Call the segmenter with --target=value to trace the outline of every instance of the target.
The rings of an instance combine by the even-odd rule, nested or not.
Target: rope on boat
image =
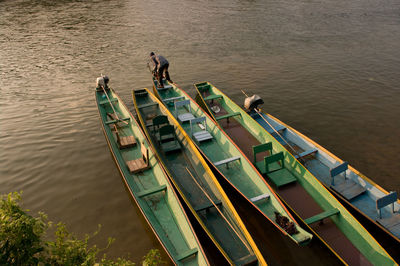
[[[299,154],[285,139],[264,117],[258,110],[257,108],[252,109],[268,124],[281,139],[287,144],[294,153],[294,154],[298,156],[298,160],[302,161],[304,163],[303,159],[299,156]],[[247,97],[250,97],[242,90],[241,90],[243,94]]]
[[[208,199],[216,209],[229,226],[234,232],[237,236],[243,243],[246,247],[247,249],[251,250],[251,249],[246,242],[239,234],[221,211],[215,203],[207,193],[200,185],[194,177],[188,168],[186,167],[187,172],[188,172],[196,184],[201,190]]]

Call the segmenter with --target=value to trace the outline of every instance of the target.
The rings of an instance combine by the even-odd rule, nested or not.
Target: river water
[[[171,78],[194,97],[193,83],[208,80],[240,104],[244,99],[240,89],[244,89],[248,94],[258,93],[265,101],[264,109],[313,139],[388,190],[400,190],[400,121],[400,0],[218,0],[155,1],[127,0],[103,1],[2,0],[0,4],[0,194],[23,190],[23,206],[35,212],[41,210],[48,214],[50,221],[64,221],[70,230],[79,236],[96,231],[98,223],[102,225],[101,233],[91,242],[104,247],[108,235],[117,239],[108,252],[111,258],[123,256],[138,262],[150,248],[161,248],[127,192],[111,156],[101,129],[94,98],[95,79],[101,74],[107,74],[111,79],[110,84],[132,109],[131,90],[151,86],[151,80],[146,65],[150,50],[169,58]]]

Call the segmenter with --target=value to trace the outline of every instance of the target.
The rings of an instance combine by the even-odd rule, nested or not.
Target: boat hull
[[[367,202],[360,197],[352,200],[348,200],[342,195],[330,187],[329,180],[323,178],[324,171],[320,171],[309,162],[314,160],[318,161],[318,165],[322,165],[326,168],[332,167],[343,162],[343,161],[317,143],[278,119],[269,114],[266,114],[260,111],[259,114],[252,115],[253,119],[266,129],[270,129],[271,127],[286,128],[285,132],[279,136],[276,134],[271,135],[278,139],[283,138],[298,150],[303,151],[311,149],[318,149],[318,155],[311,156],[306,159],[304,164],[306,168],[312,172],[316,178],[320,180],[323,185],[345,206],[382,245],[396,261],[400,261],[400,239],[387,229],[381,225],[375,220],[378,216],[378,212],[376,209],[376,199],[389,194],[388,192],[373,181],[349,165],[348,170],[352,175],[359,177],[352,179],[366,188],[368,191],[361,196],[370,198]],[[385,208],[386,215],[391,214],[391,205]],[[400,199],[395,204],[395,209],[400,210]],[[352,201],[358,202],[354,205]],[[292,150],[288,148],[289,153]]]
[[[171,259],[174,264],[185,265],[207,265],[209,264],[195,233],[169,181],[167,176],[154,156],[153,152],[149,146],[145,137],[139,126],[134,119],[132,115],[115,92],[111,89],[106,91],[109,102],[104,91],[96,90],[95,95],[102,127],[105,136],[112,155],[129,192],[152,230]],[[141,142],[148,149],[149,155],[149,168],[141,173],[135,174],[131,174],[127,168],[126,162],[141,156],[140,146]],[[133,135],[138,144],[120,150],[120,144],[116,135],[111,129],[114,124],[117,125],[117,129],[121,137],[126,134]],[[119,122],[113,123],[108,114],[115,114],[114,109],[119,118],[127,118]],[[158,187],[162,188],[158,193],[150,190]],[[112,103],[114,108],[110,107]]]
[[[235,117],[231,117],[232,121],[230,125],[225,122],[220,122],[221,127],[227,132],[229,131],[235,135],[234,131],[236,126],[241,129],[243,133],[249,132],[254,141],[253,145],[271,142],[273,147],[273,154],[282,153],[284,157],[282,163],[284,162],[285,170],[290,172],[295,178],[295,182],[280,187],[275,180],[274,182],[276,191],[297,216],[305,220],[311,230],[347,263],[353,264],[374,263],[383,263],[394,264],[393,260],[387,253],[365,229],[354,218],[309,171],[308,171],[275,139],[263,128],[257,123],[249,117],[247,113],[234,103],[225,95],[216,88],[207,82],[203,82],[195,85],[198,93],[197,98],[204,107],[216,120],[223,115],[214,116],[211,106],[204,101],[204,97],[211,99],[216,99],[216,95],[220,96],[219,102],[210,105],[217,106],[222,112],[235,113],[240,113]],[[324,223],[328,226],[323,226],[313,221],[318,221],[323,218]],[[245,137],[236,135],[234,140],[239,142]],[[198,88],[205,86],[209,92],[206,94]],[[251,149],[247,151],[248,158],[253,157]],[[273,180],[273,176],[269,173],[267,179],[269,182]],[[240,148],[242,144],[249,146],[250,142],[241,144],[237,143]],[[333,236],[338,236],[342,233],[342,236],[334,240]],[[253,158],[256,162],[261,158]]]
[[[226,259],[228,263],[235,264],[241,264],[248,258],[254,257],[258,260],[258,264],[262,265],[266,263],[237,213],[227,197],[210,169],[193,144],[174,118],[169,116],[162,104],[157,103],[156,97],[152,95],[150,91],[146,89],[145,90],[133,91],[133,98],[136,111],[139,119],[146,134],[152,145],[157,151],[156,155],[158,156],[170,178],[189,209],[209,237],[214,243],[220,252]],[[164,116],[168,119],[167,124],[173,125],[175,137],[170,141],[177,141],[180,148],[174,151],[168,151],[163,148],[163,141],[159,138],[162,126],[154,131],[153,124],[157,122],[154,118]]]

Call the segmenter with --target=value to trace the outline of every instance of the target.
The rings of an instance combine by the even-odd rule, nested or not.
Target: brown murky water
[[[266,103],[264,109],[310,137],[349,163],[388,190],[400,190],[400,155],[400,103],[400,2],[396,0],[316,1],[263,1],[257,0],[223,1],[96,1],[4,0],[0,2],[0,138],[0,194],[23,190],[24,206],[34,211],[44,210],[52,221],[65,221],[70,230],[80,235],[96,231],[98,224],[102,224],[101,234],[94,239],[95,244],[104,245],[109,235],[117,239],[109,251],[110,257],[125,256],[139,262],[151,247],[161,247],[127,193],[107,147],[98,119],[93,90],[96,77],[103,73],[110,77],[112,85],[131,108],[131,89],[152,86],[146,66],[149,51],[159,52],[169,59],[172,79],[193,95],[192,83],[208,80],[240,104],[244,100],[240,90],[261,95]]]

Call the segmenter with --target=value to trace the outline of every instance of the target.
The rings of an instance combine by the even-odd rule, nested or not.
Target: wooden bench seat
[[[226,164],[227,168],[229,168],[228,165],[231,162],[238,160],[240,160],[240,156],[235,156],[233,157],[232,157],[219,161],[212,163],[216,166],[217,166],[221,165]]]
[[[99,104],[102,105],[109,104],[111,100],[111,103],[115,103],[119,101],[118,100],[117,98],[111,98],[109,102],[108,99],[100,101]]]
[[[267,131],[271,134],[273,134],[277,132],[279,133],[287,129],[286,128],[286,127],[282,125],[279,125],[273,128],[268,128]]]
[[[177,117],[179,122],[182,123],[195,119],[194,115],[191,113],[191,109],[190,100],[182,100],[184,101],[179,101],[174,103],[175,109],[175,117]],[[186,105],[187,107],[187,112],[181,114],[180,115],[178,111],[180,107],[181,108],[185,109]]]
[[[221,99],[224,97],[221,95],[210,95],[204,98],[205,101],[217,99]]]
[[[137,195],[139,197],[143,197],[151,195],[159,192],[164,191],[168,188],[167,187],[164,183],[164,185],[162,185],[155,187],[138,192]]]
[[[165,125],[159,129],[159,143],[161,147],[164,152],[169,152],[176,151],[181,149],[180,145],[176,137],[175,133],[175,129],[173,125]]]
[[[162,87],[157,87],[157,90],[160,91],[167,90],[173,88],[173,86],[171,85],[165,85]]]
[[[208,202],[208,203],[201,205],[195,208],[195,211],[198,212],[205,210],[207,210],[211,208],[215,207],[214,205],[215,204],[217,206],[221,206],[222,204],[223,203],[219,200],[214,200],[214,203]]]
[[[278,188],[280,187],[297,181],[297,178],[288,170],[284,167],[284,156],[283,152],[279,152],[279,153],[264,157],[264,166],[259,170],[265,172],[268,177]]]
[[[120,134],[116,125],[114,123],[113,128],[114,126],[114,131],[116,135],[117,139],[117,143],[118,143],[120,149],[123,149],[135,146],[137,144],[136,140],[133,135],[125,136],[120,136]]]
[[[124,118],[120,118],[116,120],[110,120],[105,122],[106,125],[116,124],[117,123],[126,121],[130,121],[130,118],[128,117]]]
[[[162,100],[164,103],[168,103],[169,102],[178,100],[186,98],[183,96],[176,96],[178,97],[173,97],[164,99]]]
[[[198,249],[197,248],[193,248],[191,249],[190,249],[186,251],[181,253],[177,256],[177,260],[180,261],[185,260],[185,259],[197,254],[198,253]]]
[[[328,210],[316,215],[311,217],[304,220],[305,223],[309,225],[316,222],[321,221],[322,223],[323,219],[324,219],[329,217],[340,213],[340,211],[338,209],[334,208],[329,210]]]
[[[347,178],[346,175],[346,171],[348,168],[348,164],[347,162],[343,162],[343,163],[331,169],[330,168],[331,182],[331,188],[335,190],[349,201],[362,194],[367,191],[366,190],[366,189],[352,180]],[[335,176],[339,175],[339,174],[343,173],[344,177],[344,179],[342,183],[335,184]]]
[[[264,194],[262,194],[258,196],[250,198],[250,201],[254,203],[258,202],[264,199],[269,199],[270,197],[270,195],[266,193]]]
[[[307,150],[299,154],[294,156],[297,159],[302,158],[315,153],[318,152],[318,149],[309,149],[311,150]]]
[[[149,161],[149,157],[148,150],[144,145],[144,143],[141,143],[141,151],[142,157],[134,160],[127,161],[126,163],[130,172],[132,173],[136,173],[141,172],[150,168]]]
[[[229,123],[229,118],[235,116],[240,115],[241,117],[241,113],[239,112],[233,112],[235,113],[231,113],[217,117],[216,118],[217,121],[224,119],[228,119],[227,120]]]
[[[213,136],[207,131],[206,118],[204,117],[199,117],[191,120],[190,121],[190,127],[192,138],[196,140],[198,144],[204,141],[213,139]],[[195,132],[194,131],[194,125],[196,125],[197,124],[202,130]]]
[[[138,109],[140,109],[153,106],[157,106],[159,104],[156,102],[152,102],[150,103],[139,105],[138,104]]]

